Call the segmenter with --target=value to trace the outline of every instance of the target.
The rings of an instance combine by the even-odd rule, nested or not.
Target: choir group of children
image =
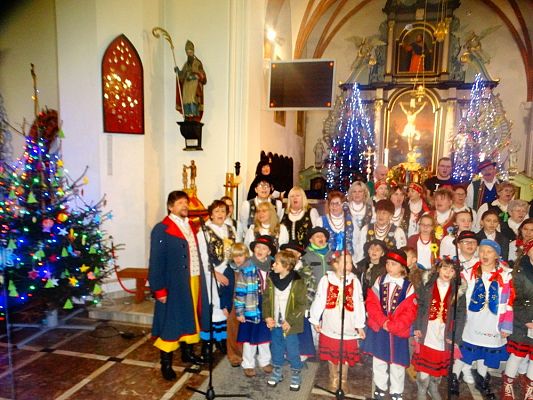
[[[418,288],[409,280],[417,281],[416,274],[424,272],[417,266],[415,253],[411,250],[386,249],[378,239],[366,246],[368,263],[378,265],[385,259],[384,268],[364,295],[362,282],[373,280],[354,275],[352,257],[348,252],[323,251],[329,235],[325,228],[315,227],[309,232],[309,244],[305,250],[294,244],[286,244],[278,253],[270,236],[262,235],[250,244],[251,258],[244,244],[235,244],[232,250],[233,264],[237,269],[234,305],[239,326],[237,338],[227,337],[243,344],[241,365],[246,376],[255,376],[257,366],[269,374],[268,385],[275,386],[283,380],[283,367],[286,362],[291,366],[290,389],[299,391],[304,358],[314,355],[313,340],[317,345],[319,359],[328,362],[332,389],[337,387],[339,362],[344,362],[340,386],[346,391],[348,366],[354,366],[360,359],[362,353],[372,355],[374,399],[384,399],[388,391],[393,400],[403,399],[406,368],[411,364],[417,372],[418,399],[440,399],[439,384],[442,376],[448,376],[450,359],[454,358],[453,365],[452,393],[459,395],[459,376],[468,369],[485,398],[497,399],[491,389],[488,368],[499,369],[501,362],[509,358],[503,379],[513,382],[522,361],[527,361],[531,350],[517,335],[517,341],[506,341],[513,331],[513,304],[517,300],[511,270],[501,263],[501,249],[498,243],[489,239],[480,240],[478,248],[476,238],[467,232],[457,238],[459,242],[475,241],[480,261],[462,270],[459,284],[456,278],[458,267],[450,257],[435,260],[434,267],[426,278],[419,279]],[[533,254],[531,241],[515,274],[526,275],[521,279],[531,279]],[[514,320],[525,331],[533,326],[523,314]],[[518,291],[523,307],[527,307],[533,293]],[[526,374],[527,399],[531,399],[531,369]],[[456,336],[455,350],[450,348],[453,328]],[[343,288],[345,293],[344,318],[342,322]],[[456,294],[458,298],[455,311],[453,305]]]
[[[533,218],[527,218],[528,204],[509,195],[510,184],[504,182],[489,189],[474,192],[475,209],[464,204],[471,187],[436,188],[429,201],[421,184],[411,183],[407,188],[378,181],[374,184],[374,196],[370,197],[367,184],[357,181],[351,185],[347,195],[334,191],[328,194],[325,215],[309,206],[302,188],[295,187],[289,193],[286,209],[271,197],[272,186],[267,178],[255,180],[256,197],[243,203],[239,222],[231,219],[233,203],[228,197],[210,207],[210,220],[198,235],[204,266],[212,264],[217,274],[219,318],[215,321],[221,348],[234,368],[241,366],[246,377],[255,377],[259,368],[266,374],[268,385],[275,387],[284,380],[285,364],[290,366],[289,388],[298,391],[302,383],[302,371],[308,359],[318,359],[328,363],[330,388],[347,390],[348,368],[371,356],[372,372],[372,399],[403,400],[406,375],[416,379],[418,399],[441,400],[445,385],[440,385],[442,377],[448,377],[448,391],[459,396],[461,381],[474,385],[485,399],[513,400],[518,387],[526,400],[533,400],[533,311]],[[496,394],[488,369],[500,370],[503,381],[500,393]],[[220,217],[213,210],[223,209],[227,206]]]

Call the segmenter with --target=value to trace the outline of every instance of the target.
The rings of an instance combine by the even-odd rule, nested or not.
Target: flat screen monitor
[[[333,106],[335,66],[334,60],[314,59],[304,59],[306,60],[282,61],[271,61],[270,66],[269,97],[268,108],[272,110],[300,110],[329,109]]]

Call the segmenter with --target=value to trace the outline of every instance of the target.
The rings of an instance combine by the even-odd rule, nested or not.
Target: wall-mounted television
[[[271,110],[300,110],[329,109],[333,106],[335,66],[334,60],[316,59],[302,59],[304,60],[282,61],[270,61],[270,68],[269,91],[268,108]]]

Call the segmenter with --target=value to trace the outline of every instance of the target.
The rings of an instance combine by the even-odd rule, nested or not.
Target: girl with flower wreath
[[[428,392],[432,400],[440,400],[439,385],[441,378],[448,375],[448,370],[450,362],[450,348],[452,332],[456,328],[456,335],[460,336],[464,325],[465,307],[464,298],[459,291],[456,319],[453,319],[453,310],[455,287],[456,283],[454,263],[451,258],[436,259],[428,282],[417,290],[418,311],[416,320],[414,324],[414,335],[416,343],[412,361],[414,368],[417,372],[418,400],[425,400]]]
[[[432,216],[435,222],[435,226],[434,230],[435,238],[439,244],[445,235],[452,233],[454,229],[454,213],[452,209],[453,194],[448,188],[441,188],[434,192],[434,205],[435,209],[427,213]]]
[[[409,184],[407,193],[408,199],[406,210],[407,230],[407,237],[414,235],[418,232],[418,222],[421,215],[431,210],[430,209],[423,197],[425,191],[423,187],[418,183],[413,182]]]
[[[385,242],[388,249],[396,249],[405,246],[407,242],[405,234],[402,229],[392,223],[392,218],[395,208],[393,204],[390,200],[380,200],[376,205],[376,219],[375,223],[371,223],[362,228],[358,242],[358,246],[356,252],[356,262],[358,262],[364,258],[364,245],[365,243],[376,239]]]
[[[438,242],[435,238],[434,233],[435,222],[432,216],[428,214],[425,214],[421,216],[419,223],[419,233],[412,236],[407,240],[407,246],[408,246],[416,250],[418,267],[423,270],[422,279],[423,285],[427,282],[431,268],[438,256],[438,251],[439,247]]]
[[[452,232],[444,236],[440,243],[439,255],[442,257],[446,256],[455,257],[457,253],[455,245],[455,239],[459,236],[461,232],[466,231],[472,231],[473,229],[472,224],[473,226],[472,214],[466,210],[461,210],[463,211],[454,212],[454,228]]]

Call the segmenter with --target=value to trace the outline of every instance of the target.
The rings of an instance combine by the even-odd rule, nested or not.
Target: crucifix
[[[363,153],[366,159],[367,165],[366,169],[367,181],[371,178],[370,177],[372,170],[372,165],[371,160],[374,155],[375,158],[375,151],[369,146],[368,146],[366,151],[364,152]]]

